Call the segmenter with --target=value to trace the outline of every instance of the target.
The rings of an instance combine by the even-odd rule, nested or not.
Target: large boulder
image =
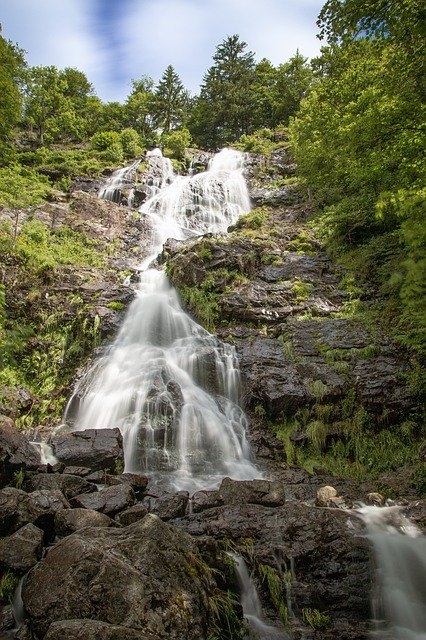
[[[134,492],[131,486],[127,484],[122,484],[104,488],[97,492],[88,494],[87,493],[77,496],[71,500],[71,504],[75,507],[95,510],[112,517],[116,514],[133,505],[136,500]]]
[[[33,566],[35,565],[40,558],[43,544],[43,531],[30,523],[21,528],[12,535],[0,540],[0,567],[18,572],[25,573]]]
[[[115,471],[117,466],[124,466],[123,441],[119,428],[111,429],[88,429],[80,431],[70,432],[61,432],[53,436],[51,440],[51,444],[55,455],[59,460],[69,466],[88,467],[94,470],[98,470]]]
[[[27,491],[44,490],[58,490],[62,492],[67,499],[69,499],[77,495],[85,493],[89,493],[97,491],[97,486],[76,475],[66,474],[36,474],[29,479],[26,485]]]
[[[34,446],[30,444],[27,438],[15,427],[12,419],[4,415],[0,415],[0,487],[4,487],[12,481],[14,473],[23,469],[37,469],[41,463],[40,455]]]
[[[63,509],[69,508],[69,504],[62,493],[57,490],[52,491],[44,490],[38,490],[28,494],[21,490],[9,487],[0,490],[0,536],[10,535],[28,523],[32,523],[43,530],[46,536],[49,537],[54,533],[54,517],[56,512]]]
[[[139,639],[151,634],[165,640],[198,640],[205,637],[208,619],[208,597],[215,585],[199,556],[196,543],[185,533],[165,523],[150,513],[145,518],[123,529],[87,528],[71,535],[57,543],[28,575],[24,583],[22,594],[25,608],[35,633],[43,638],[53,622],[87,619],[127,628],[130,639],[137,630]],[[50,640],[59,636],[47,635]],[[107,636],[115,639],[123,636]]]
[[[81,529],[88,527],[104,527],[117,526],[116,522],[106,515],[90,509],[80,508],[72,508],[74,509],[69,509],[57,511],[55,515],[55,532],[60,538],[71,534]]]

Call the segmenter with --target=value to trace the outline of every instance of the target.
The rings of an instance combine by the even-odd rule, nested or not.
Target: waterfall
[[[373,599],[373,613],[379,633],[379,637],[391,640],[425,640],[426,636],[426,537],[406,518],[401,513],[401,507],[393,506],[391,507],[363,507],[357,511],[367,525],[367,537],[372,541],[377,565],[377,584]]]
[[[171,286],[163,270],[149,268],[167,238],[184,239],[210,232],[222,232],[250,207],[248,192],[242,173],[242,153],[227,149],[215,156],[206,172],[190,177],[170,175],[170,162],[162,158],[165,176],[157,193],[142,205],[140,212],[151,219],[153,231],[149,256],[140,267],[141,277],[136,297],[129,309],[116,339],[105,355],[101,357],[78,383],[65,412],[65,421],[75,429],[119,427],[125,441],[125,471],[150,472],[154,477],[167,478],[170,484],[179,489],[195,490],[217,485],[224,475],[237,479],[252,479],[260,476],[251,459],[250,449],[246,436],[247,420],[240,406],[240,374],[234,347],[221,342],[199,325],[182,310],[177,293]],[[159,162],[158,154],[149,156],[149,161]]]
[[[141,160],[139,159],[133,162],[130,166],[119,169],[112,174],[112,175],[105,183],[98,193],[98,197],[104,199],[118,203],[121,203],[122,193],[123,189],[130,189],[129,197],[130,201],[132,197],[131,192],[133,185],[136,172]]]
[[[231,552],[227,554],[235,561],[237,578],[240,591],[241,605],[243,610],[243,614],[249,626],[249,639],[252,640],[283,640],[288,639],[288,635],[281,630],[265,623],[263,616],[262,609],[258,593],[255,585],[249,574],[247,566],[242,556]]]

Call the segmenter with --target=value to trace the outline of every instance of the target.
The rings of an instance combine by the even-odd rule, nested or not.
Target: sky
[[[286,61],[298,50],[309,59],[319,53],[320,42],[316,37],[316,19],[325,0],[0,0],[0,19],[3,37],[16,43],[26,51],[26,59],[29,65],[54,65],[59,68],[74,67],[84,72],[94,87],[96,94],[104,101],[124,101],[131,91],[131,80],[147,75],[158,81],[168,65],[173,64],[185,87],[193,93],[197,93],[204,74],[213,63],[212,57],[218,45],[228,36],[238,34],[259,61],[266,56],[275,66]]]

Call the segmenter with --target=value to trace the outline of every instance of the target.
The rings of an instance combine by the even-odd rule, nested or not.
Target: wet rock
[[[91,472],[91,469],[87,467],[69,466],[65,467],[64,466],[63,473],[65,474],[76,475],[74,476],[84,477],[88,476]]]
[[[55,515],[55,519],[54,521],[56,534],[61,537],[66,536],[86,527],[108,527],[117,526],[116,522],[106,515],[90,509],[80,508],[74,508],[58,511]]]
[[[136,499],[133,489],[127,483],[119,485],[107,487],[95,493],[87,493],[74,497],[71,501],[72,506],[95,510],[112,517],[119,512],[134,504]]]
[[[9,487],[0,490],[0,536],[10,535],[28,523],[32,523],[36,526],[42,529],[47,537],[52,536],[54,529],[54,516],[57,511],[69,508],[69,504],[62,493],[57,490],[38,490],[28,494],[24,491]]]
[[[89,467],[93,470],[103,470],[114,471],[117,464],[124,465],[123,444],[123,440],[120,432],[118,428],[112,429],[87,429],[82,431],[72,432],[62,432],[52,436],[51,443],[54,453],[58,459],[67,465]]]
[[[44,640],[98,640],[101,638],[104,640],[158,640],[158,636],[148,635],[139,631],[122,626],[113,625],[96,620],[79,619],[77,620],[65,620],[52,623],[49,628]]]
[[[147,515],[148,511],[144,505],[140,504],[136,504],[131,507],[123,511],[116,516],[116,520],[123,526],[127,526],[134,523],[143,518]]]
[[[37,469],[41,463],[40,455],[34,446],[30,444],[26,437],[15,427],[12,419],[4,415],[0,415],[0,487],[5,486],[13,480],[13,474],[18,471],[28,469]]]
[[[0,606],[0,633],[7,632],[11,630],[15,627],[15,621],[13,613],[13,607],[10,605],[6,605],[4,606]],[[4,636],[0,636],[1,639]],[[6,638],[11,636],[5,636]]]
[[[338,496],[337,492],[335,488],[331,486],[326,486],[318,488],[316,499],[316,504],[319,506],[326,507],[330,506],[331,502]]]
[[[0,566],[4,569],[9,569],[21,573],[26,573],[31,567],[35,565],[40,558],[43,544],[43,531],[34,525],[29,523],[11,535],[0,540]]]
[[[171,494],[165,493],[158,496],[149,495],[144,498],[143,504],[151,514],[153,513],[163,520],[167,521],[168,520],[179,517],[184,516],[188,507],[189,495],[186,491],[182,491],[175,494]]]
[[[196,543],[185,533],[164,523],[149,513],[144,519],[122,529],[87,528],[71,535],[58,542],[29,574],[23,586],[23,602],[37,636],[44,637],[52,623],[67,620],[88,619],[138,631],[140,637],[151,634],[162,640],[198,640],[206,635],[208,596],[215,587],[209,572],[204,572],[201,564],[195,572],[193,563],[197,563],[198,551]]]
[[[115,476],[108,475],[106,478],[106,484],[110,485],[127,484],[131,486],[137,498],[141,498],[144,494],[147,486],[149,482],[149,478],[143,475],[134,473],[122,473],[122,474]]]
[[[245,503],[260,504],[267,506],[280,506],[284,504],[285,500],[285,489],[278,481],[272,482],[264,480],[240,481],[224,478],[218,490],[224,504],[241,504]]]
[[[385,498],[380,493],[376,492],[369,492],[367,496],[367,500],[369,504],[377,506],[383,506],[385,502]]]
[[[31,477],[28,481],[26,487],[29,492],[41,489],[48,490],[54,490],[56,489],[62,492],[67,499],[83,493],[90,493],[98,490],[97,489],[96,485],[85,480],[77,476],[63,473],[64,474],[37,474]]]
[[[291,184],[278,188],[258,187],[252,187],[250,190],[250,196],[255,206],[269,206],[273,207],[284,206],[290,206],[299,204],[306,199],[306,194],[305,189],[301,188],[299,184]]]
[[[217,491],[198,491],[192,496],[191,503],[191,509],[193,513],[197,513],[214,507],[221,506],[224,502],[223,496]]]

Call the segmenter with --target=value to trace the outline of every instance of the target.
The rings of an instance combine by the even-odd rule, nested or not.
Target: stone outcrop
[[[118,465],[124,466],[123,445],[123,440],[120,432],[118,428],[112,429],[89,429],[73,432],[69,432],[63,431],[52,436],[50,442],[55,455],[63,464],[84,467],[89,467],[94,471],[98,470],[107,471],[114,471]]]
[[[39,561],[43,545],[43,531],[30,523],[20,528],[12,535],[0,540],[0,567],[20,573],[25,573]]]
[[[29,574],[23,586],[23,601],[30,618],[32,627],[39,636],[44,637],[53,623],[66,620],[87,619],[129,629],[129,637],[134,637],[134,632],[165,639],[198,640],[205,636],[208,613],[208,594],[215,587],[211,577],[203,568],[196,543],[186,534],[168,526],[151,514],[124,529],[86,528],[65,538],[53,547],[42,561]]]
[[[0,488],[5,486],[13,480],[14,473],[25,470],[37,469],[41,463],[39,452],[36,449],[20,431],[15,427],[12,419],[4,415],[0,415]]]
[[[69,504],[62,493],[58,490],[38,490],[28,494],[24,491],[10,487],[6,487],[0,491],[0,536],[10,535],[25,525],[31,523],[43,530],[47,539],[53,536],[54,528],[54,519],[55,513],[59,510],[69,508]]]

